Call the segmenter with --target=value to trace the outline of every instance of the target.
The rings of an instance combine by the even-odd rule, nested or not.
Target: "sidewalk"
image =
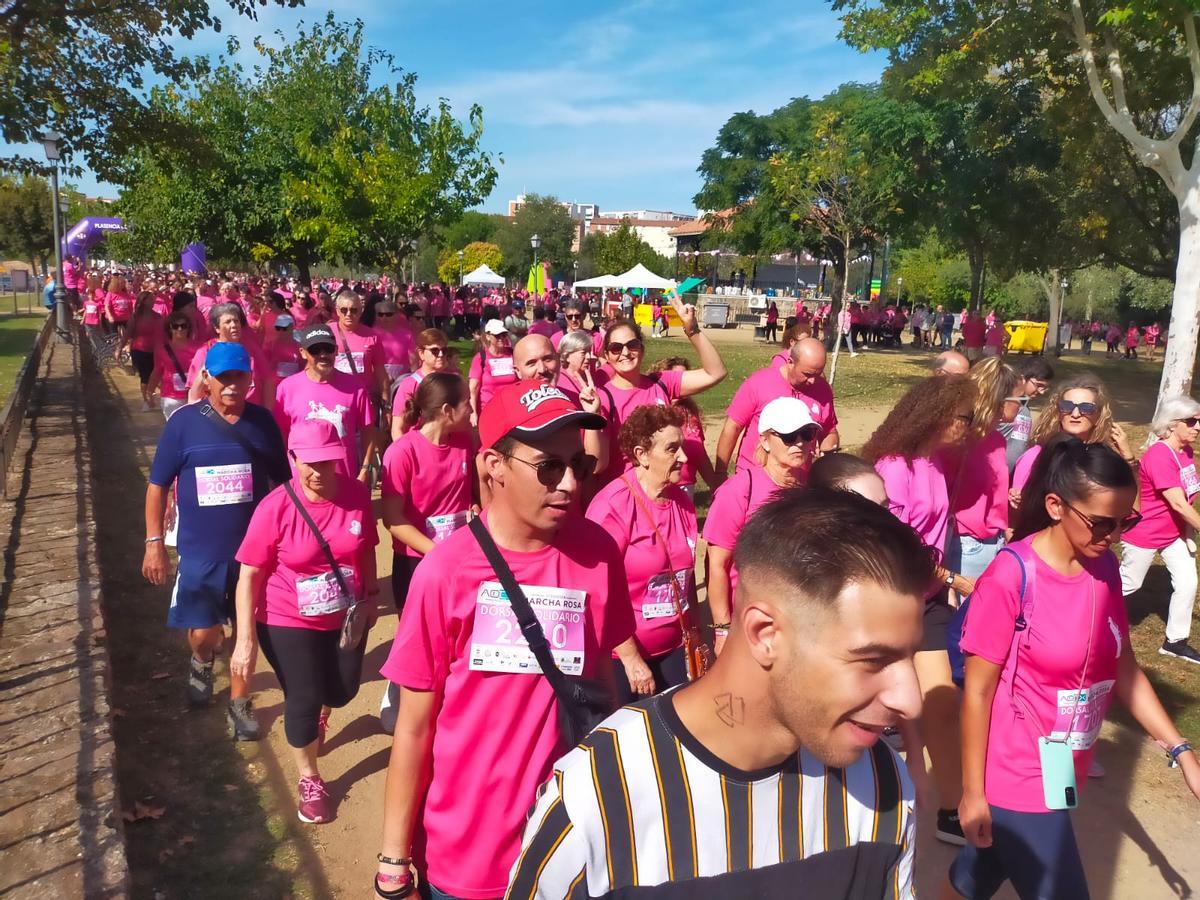
[[[0,854],[0,894],[12,898],[126,897],[128,876],[114,776],[114,752],[108,695],[109,665],[98,583],[91,490],[91,464],[86,437],[79,361],[76,347],[52,342],[47,349],[9,481],[13,500],[0,503],[0,539],[4,547],[4,570],[0,593]]]

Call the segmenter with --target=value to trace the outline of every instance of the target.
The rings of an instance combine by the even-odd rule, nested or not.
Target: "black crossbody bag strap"
[[[357,602],[355,596],[349,591],[342,574],[341,569],[328,543],[309,513],[298,497],[290,481],[284,483],[285,491],[315,537],[325,557],[331,568],[340,589],[352,604]]]
[[[168,340],[164,345],[164,349],[172,362],[180,379],[186,383],[186,375],[175,353]]]
[[[354,375],[360,374],[354,360],[353,355],[349,347],[348,341],[340,325],[336,323],[335,327],[339,336],[342,338],[342,352],[349,365],[351,370]]]
[[[250,455],[251,459],[259,462],[267,468],[266,475],[269,483],[271,476],[270,462],[259,448],[255,447],[251,442],[230,423],[221,416],[208,402],[204,400],[201,410],[201,415],[221,428]]]
[[[480,517],[476,516],[470,523],[469,527],[504,589],[525,640],[560,701],[570,706],[575,703],[576,699],[563,674],[556,664],[542,627],[514,576]]]

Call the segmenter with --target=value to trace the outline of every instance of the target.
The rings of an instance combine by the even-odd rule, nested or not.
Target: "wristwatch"
[[[952,587],[957,574],[951,572],[946,575],[944,579],[944,583],[948,586]]]

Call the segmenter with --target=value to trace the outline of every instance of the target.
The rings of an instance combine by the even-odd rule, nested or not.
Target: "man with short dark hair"
[[[527,336],[542,336],[549,338],[553,335],[561,333],[554,323],[547,320],[547,311],[542,305],[534,305],[532,312],[533,321],[527,332]]]
[[[530,813],[523,851],[510,879],[509,900],[573,897],[812,897],[893,898],[914,896],[915,791],[899,758],[880,738],[885,728],[918,718],[922,704],[912,658],[921,641],[923,598],[933,578],[933,560],[915,533],[878,505],[850,492],[800,488],[782,493],[753,516],[739,536],[736,553],[739,575],[735,620],[722,652],[706,676],[686,686],[633,704],[609,717],[557,764]]]

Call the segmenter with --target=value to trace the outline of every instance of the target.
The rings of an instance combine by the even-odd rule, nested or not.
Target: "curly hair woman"
[[[930,377],[915,385],[902,397],[864,447],[863,456],[874,465],[884,481],[891,511],[918,532],[927,546],[940,555],[945,552],[950,515],[950,503],[945,451],[963,443],[971,430],[978,391],[975,382],[965,375]],[[936,569],[938,581],[930,586],[925,609],[923,638],[914,662],[924,702],[919,732],[929,751],[939,801],[936,836],[947,843],[964,843],[957,812],[962,790],[958,727],[959,702],[947,652],[946,627],[955,612],[947,601],[948,587],[965,596],[973,590],[973,581],[940,565]]]

